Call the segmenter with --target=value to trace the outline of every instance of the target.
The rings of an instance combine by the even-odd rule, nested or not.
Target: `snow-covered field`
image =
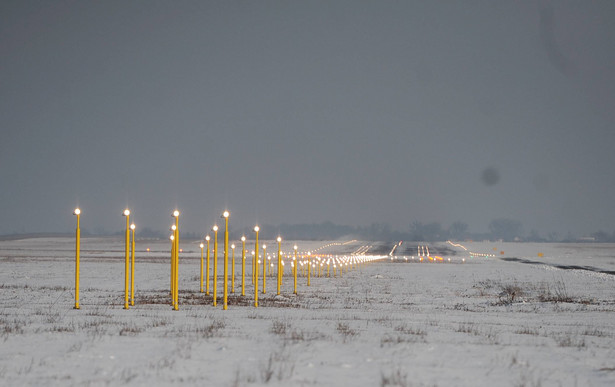
[[[615,275],[615,245],[589,244],[526,244],[483,242],[464,243],[463,248],[446,243],[427,244],[432,255],[442,256],[443,262],[418,261],[416,244],[404,244],[396,250],[397,258],[378,261],[335,277],[312,277],[310,288],[301,276],[298,296],[292,295],[292,278],[287,270],[280,297],[275,297],[275,279],[267,278],[267,294],[261,294],[259,308],[253,308],[253,290],[248,269],[246,297],[240,297],[240,276],[226,312],[222,308],[222,262],[219,266],[218,307],[211,306],[211,297],[199,292],[200,249],[196,243],[182,242],[180,269],[180,311],[171,310],[169,294],[169,242],[138,240],[137,249],[135,306],[124,311],[124,239],[82,238],[80,310],[74,310],[74,238],[40,238],[0,242],[0,385],[168,385],[179,384],[217,386],[255,385],[406,386],[590,386],[615,385]],[[318,253],[350,253],[370,243],[360,241],[323,247]],[[315,250],[329,242],[296,242],[301,250]],[[368,251],[389,252],[392,246],[376,244]],[[240,275],[240,248],[236,252],[236,273]],[[283,250],[290,250],[293,242],[284,242]],[[275,252],[275,242],[268,242],[270,252]]]

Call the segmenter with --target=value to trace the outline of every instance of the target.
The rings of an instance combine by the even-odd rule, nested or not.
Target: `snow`
[[[267,279],[267,294],[259,294],[259,308],[254,308],[249,257],[245,297],[240,297],[241,249],[236,249],[236,293],[229,297],[229,310],[222,310],[222,260],[219,261],[218,307],[211,306],[211,297],[199,292],[200,249],[197,242],[181,241],[184,253],[180,255],[180,311],[171,310],[169,295],[170,244],[165,241],[137,240],[135,306],[124,311],[124,238],[83,238],[81,243],[80,310],[74,310],[74,238],[47,238],[0,241],[0,385],[174,385],[178,384],[223,386],[248,385],[317,385],[484,386],[505,385],[520,386],[615,385],[615,277],[607,272],[615,270],[615,244],[548,244],[479,242],[461,243],[468,250],[445,243],[428,243],[431,254],[445,257],[445,262],[418,262],[416,244],[405,243],[396,250],[397,257],[388,257],[334,278],[312,276],[310,288],[305,277],[299,277],[298,295],[293,295],[291,271],[286,269],[280,296],[276,296],[275,276]],[[282,250],[291,251],[295,242],[301,250],[323,253],[345,254],[374,243],[355,241],[351,243],[284,241]],[[275,241],[266,241],[269,253],[276,254]],[[470,252],[488,255],[471,258]],[[379,249],[390,252],[393,244]]]

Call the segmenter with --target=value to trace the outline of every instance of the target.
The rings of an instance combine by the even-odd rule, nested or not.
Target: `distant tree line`
[[[488,232],[480,233],[470,231],[468,224],[462,221],[455,221],[445,228],[441,223],[413,221],[406,231],[393,230],[391,226],[385,223],[373,223],[368,226],[356,226],[338,225],[329,221],[321,223],[297,224],[261,225],[260,238],[264,240],[271,240],[281,235],[288,240],[322,240],[351,239],[389,241],[403,240],[408,241],[482,240],[520,241],[537,242],[615,242],[615,232],[611,233],[599,231],[580,237],[575,236],[569,233],[563,237],[556,233],[552,233],[542,236],[538,231],[533,229],[524,235],[522,223],[513,219],[499,218],[491,221],[488,226]],[[169,234],[146,227],[138,231],[139,238],[167,238]],[[244,234],[252,240],[254,233],[251,227],[236,229],[230,229],[230,239],[237,240]],[[199,233],[182,231],[183,238],[190,240],[196,240],[204,237]],[[83,235],[105,235],[100,233],[91,233],[84,229]],[[124,231],[118,231],[111,235],[123,235]]]

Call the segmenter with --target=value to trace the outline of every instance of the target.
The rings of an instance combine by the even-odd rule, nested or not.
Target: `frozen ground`
[[[397,260],[388,258],[334,278],[313,278],[311,287],[300,277],[299,296],[293,296],[291,276],[284,277],[283,297],[275,297],[275,279],[268,279],[266,296],[262,294],[259,309],[252,306],[253,288],[249,279],[245,298],[233,294],[227,311],[211,306],[211,297],[199,293],[199,249],[196,243],[183,243],[180,267],[180,311],[172,311],[169,302],[169,245],[160,241],[137,241],[136,306],[124,311],[124,248],[122,239],[83,238],[82,243],[81,282],[81,310],[74,310],[74,240],[70,238],[42,238],[0,242],[0,385],[196,385],[219,386],[255,385],[450,386],[615,386],[615,275],[615,245],[587,244],[544,244],[466,243],[467,250],[446,243],[428,244],[432,255],[442,256],[445,262],[418,261],[416,245],[405,244],[396,250]],[[369,243],[353,242],[345,245],[333,244],[317,252],[349,253]],[[314,250],[329,243],[297,242],[302,250]],[[376,244],[367,253],[389,251],[392,246]],[[285,243],[283,248],[288,251],[293,243]],[[470,252],[493,256],[470,256]],[[239,258],[236,273],[240,273]]]

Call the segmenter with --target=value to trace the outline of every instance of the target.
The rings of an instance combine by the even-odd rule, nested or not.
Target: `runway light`
[[[75,255],[75,302],[74,309],[80,309],[79,300],[79,291],[80,269],[80,212],[81,212],[79,208],[74,209],[74,213],[77,217],[76,231],[75,238],[76,236]]]
[[[180,213],[178,212],[180,211],[176,210],[173,212],[173,217],[178,217]]]
[[[208,234],[205,238],[206,241],[210,241],[210,237]]]
[[[204,244],[203,243],[199,243],[201,244],[199,245],[201,249],[204,248]]]
[[[216,225],[214,225],[212,229],[214,231],[218,231],[218,226]]]
[[[133,230],[135,230],[136,227],[134,223],[130,225],[130,229]]]
[[[228,211],[223,211],[225,212],[221,215],[225,218],[228,218],[230,214]]]
[[[255,232],[258,232],[260,230],[259,226],[255,226],[254,229]]]
[[[129,219],[130,211],[126,208],[123,213],[126,218],[125,244],[125,294],[124,309],[129,309],[129,299],[130,281],[129,283],[130,275],[130,268],[129,266],[130,262],[129,260],[130,242],[129,238],[130,236],[129,228],[130,230]]]
[[[242,236],[241,239],[242,242],[245,242],[246,241],[246,237],[244,236]]]

